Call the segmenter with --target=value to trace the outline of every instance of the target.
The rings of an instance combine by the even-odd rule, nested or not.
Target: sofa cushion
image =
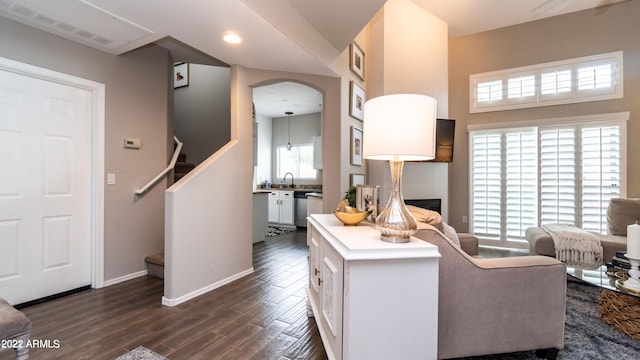
[[[438,212],[426,209],[411,205],[407,205],[407,207],[412,214],[418,223],[419,222],[426,223],[431,225],[441,231],[443,230],[442,223],[442,217]]]
[[[443,234],[447,237],[455,244],[459,247],[460,247],[460,242],[457,234],[455,229],[451,226],[447,224],[444,222],[442,222],[442,230]]]
[[[610,199],[607,211],[607,216],[608,230],[610,235],[627,236],[627,226],[640,221],[640,198],[613,198]]]

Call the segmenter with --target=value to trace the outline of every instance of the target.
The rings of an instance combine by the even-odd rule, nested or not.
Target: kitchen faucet
[[[286,179],[287,175],[291,175],[291,188],[294,188],[294,177],[292,173],[291,172],[287,172],[287,174],[286,172],[283,178],[283,182],[286,182]]]

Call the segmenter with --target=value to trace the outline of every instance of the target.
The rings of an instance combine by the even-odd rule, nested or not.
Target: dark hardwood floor
[[[254,245],[254,273],[175,307],[165,307],[160,304],[164,286],[162,280],[146,276],[98,290],[89,290],[63,298],[21,309],[33,322],[32,339],[59,341],[59,349],[30,349],[31,359],[113,359],[140,345],[144,346],[172,360],[191,359],[327,359],[314,319],[308,318],[306,311],[307,261],[306,231],[298,231],[274,237]],[[14,359],[14,351],[1,351],[0,360]]]

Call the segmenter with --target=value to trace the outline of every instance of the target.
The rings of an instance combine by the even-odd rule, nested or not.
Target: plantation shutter
[[[628,120],[628,113],[599,115],[582,122],[572,118],[564,124],[547,122],[538,126],[470,130],[471,216],[470,231],[478,237],[483,245],[514,247],[526,247],[525,232],[527,228],[550,223],[573,224],[588,231],[606,234],[607,230],[606,214],[610,198],[624,196],[624,170],[625,134],[624,121]]]
[[[538,195],[537,186],[537,134],[535,130],[525,130],[506,133],[506,217],[506,232],[507,240],[525,240],[525,230],[529,227],[537,226],[537,199]]]
[[[576,218],[576,151],[575,129],[551,129],[540,131],[540,224],[551,223],[564,223],[575,224]]]
[[[620,172],[621,163],[620,144],[620,126],[603,126],[601,127],[586,127],[582,129],[582,228],[588,231],[606,233],[607,229],[606,211],[610,197],[611,198],[620,196],[620,183],[621,179]]]
[[[474,233],[485,238],[498,240],[500,238],[501,220],[501,133],[494,133],[492,134],[474,134],[471,139],[472,157],[472,177],[473,229]]]

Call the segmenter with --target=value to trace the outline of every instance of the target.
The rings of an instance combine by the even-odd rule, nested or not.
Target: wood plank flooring
[[[30,349],[30,359],[113,359],[140,345],[144,346],[172,360],[191,359],[273,359],[277,360],[298,359],[327,359],[314,319],[306,315],[307,258],[306,231],[301,230],[271,238],[254,245],[254,273],[175,307],[162,307],[163,281],[152,277],[142,277],[98,290],[89,290],[60,299],[21,309],[33,322],[32,339],[59,341],[60,345],[57,349]],[[14,351],[0,351],[0,360],[14,359]]]

